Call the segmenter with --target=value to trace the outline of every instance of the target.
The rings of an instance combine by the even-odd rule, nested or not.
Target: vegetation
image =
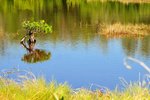
[[[28,34],[29,36],[28,44],[29,42],[29,44],[34,43],[36,42],[35,35],[33,34],[38,33],[48,33],[52,32],[52,26],[50,26],[46,23],[44,22],[46,21],[42,20],[38,22],[33,21],[33,22],[28,21],[24,21],[22,25],[24,29],[25,28],[27,30],[27,34],[22,38],[21,43],[22,45],[25,41],[26,36],[27,37]]]
[[[108,37],[122,37],[126,36],[124,37],[129,36],[142,36],[149,35],[150,31],[150,25],[139,24],[135,24],[134,26],[134,24],[130,24],[124,25],[120,23],[115,23],[110,25],[102,24],[100,25],[100,29],[99,33],[102,35],[104,35]]]
[[[40,20],[39,22],[34,21],[32,22],[28,21],[24,21],[22,24],[23,28],[25,28],[27,30],[27,34],[30,34],[30,32],[37,33],[48,33],[52,32],[52,26],[50,26],[46,23],[45,22],[44,20]]]
[[[117,2],[84,2],[87,1],[93,1],[91,0],[67,0],[67,2],[64,1],[66,0],[0,0],[0,16],[1,14],[0,23],[0,29],[2,29],[2,33],[3,39],[0,40],[0,47],[3,48],[1,51],[6,49],[2,46],[3,40],[7,36],[9,37],[11,42],[16,43],[23,37],[23,34],[19,34],[21,33],[25,33],[20,30],[22,25],[20,23],[25,20],[33,20],[38,21],[36,20],[44,19],[48,24],[53,26],[53,33],[51,34],[42,34],[42,37],[40,36],[41,34],[36,34],[38,39],[41,41],[45,41],[46,40],[56,45],[61,42],[65,40],[67,40],[65,41],[72,44],[70,45],[74,47],[76,46],[78,41],[79,41],[88,46],[91,42],[92,41],[94,41],[98,34],[94,34],[100,30],[97,31],[96,28],[103,23],[104,23],[109,26],[113,24],[114,23],[121,23],[126,26],[129,22],[133,25],[137,24],[139,25],[143,24],[148,25],[150,24],[150,19],[149,21],[150,15],[150,4],[146,3],[138,4],[125,4]],[[122,38],[121,41],[122,45],[124,49],[127,54],[134,55],[138,49],[138,53],[145,56],[149,56],[150,54],[150,36],[138,39],[132,37],[128,38]],[[104,36],[100,36],[100,41],[99,39],[100,46],[103,51],[106,51],[108,44],[111,39],[112,38],[107,38]],[[5,33],[10,33],[6,35]],[[139,45],[139,49],[137,45]]]
[[[45,20],[49,23],[53,23],[55,29],[53,34],[50,36],[42,38],[44,40],[48,38],[54,45],[56,42],[65,41],[74,45],[80,40],[86,44],[94,40],[97,35],[95,31],[105,36],[110,37],[121,37],[132,36],[132,38],[123,38],[121,41],[123,47],[125,51],[129,55],[134,54],[139,48],[143,56],[144,55],[149,56],[150,54],[150,37],[146,37],[140,40],[134,40],[133,37],[138,36],[144,36],[150,34],[150,22],[149,18],[150,14],[150,5],[145,3],[150,3],[150,0],[0,0],[0,22],[3,24],[0,24],[0,38],[2,37],[0,46],[5,50],[3,39],[6,39],[4,34],[8,32],[10,37],[16,37],[20,39],[17,33],[20,28],[22,20],[34,20],[45,19],[38,22],[32,21],[24,21],[22,25],[27,31],[27,35],[33,35],[30,38],[34,37],[33,33],[48,33],[52,32],[52,26],[49,26],[44,20]],[[129,99],[133,100],[142,99],[150,100],[150,90],[148,87],[142,86],[136,83],[131,84],[122,91],[117,90],[113,91],[108,90],[104,92],[100,90],[92,90],[83,88],[74,90],[66,83],[62,84],[58,84],[53,81],[50,83],[46,83],[44,79],[32,80],[26,80],[21,83],[17,83],[12,80],[5,78],[0,78],[0,100],[24,100],[28,99],[35,100],[67,100],[89,100],[94,99],[111,100],[113,99],[118,100],[122,99],[124,100]],[[36,49],[33,53],[25,54],[22,60],[29,63],[33,63],[50,59],[51,53]],[[100,45],[104,45],[107,49],[108,41],[110,40],[100,35]],[[97,1],[111,1],[103,3]],[[130,3],[127,5],[119,2]],[[141,4],[131,4],[133,3],[143,3]],[[136,45],[140,42],[140,47]],[[110,2],[112,1],[120,1],[118,2]],[[11,34],[15,32],[17,34]],[[15,38],[10,41],[17,39]],[[85,33],[83,34],[79,32]]]
[[[94,91],[83,88],[76,90],[72,89],[69,85],[65,83],[63,84],[58,84],[54,81],[48,84],[43,80],[45,79],[40,79],[32,81],[30,80],[22,82],[24,83],[18,84],[11,80],[1,78],[0,81],[0,87],[1,85],[0,92],[0,99],[3,100],[28,100],[26,99],[35,100],[113,100],[111,99],[118,100],[128,100],[126,99],[133,100],[149,100],[150,98],[150,91],[148,88],[140,86],[141,85],[135,84],[131,84],[122,91],[117,90],[113,91],[108,91],[110,90],[105,91],[104,93],[99,90],[96,90]]]
[[[150,9],[150,8],[149,4],[128,4],[128,5],[117,2],[104,2],[106,3],[98,2],[92,2],[88,3],[83,0],[66,0],[68,1],[62,0],[35,0],[1,0],[0,3],[0,12],[2,13],[2,17],[0,21],[6,25],[7,26],[3,27],[4,31],[11,32],[16,32],[16,31],[21,28],[19,27],[21,22],[25,20],[37,20],[44,19],[48,24],[52,24],[56,26],[56,28],[60,28],[57,26],[61,25],[61,23],[60,19],[66,20],[65,21],[64,25],[68,25],[69,21],[75,21],[75,22],[80,21],[83,24],[88,24],[92,25],[99,21],[103,22],[110,22],[110,23],[114,21],[119,22],[123,22],[123,23],[127,22],[136,23],[149,23],[148,19],[150,15],[149,13]],[[56,12],[57,16],[58,17],[53,17],[53,16]],[[79,22],[76,24],[78,25],[80,23]],[[75,3],[78,1],[80,3]],[[68,16],[73,16],[71,17],[73,18],[69,17]],[[70,25],[68,26],[73,26],[74,25]],[[67,17],[64,15],[68,15]],[[111,16],[113,17],[108,17]]]

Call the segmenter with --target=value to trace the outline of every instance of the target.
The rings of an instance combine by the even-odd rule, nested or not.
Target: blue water
[[[42,49],[51,52],[51,58],[47,61],[30,64],[23,61],[21,59],[26,52],[27,54],[27,52],[19,43],[15,42],[14,43],[9,41],[5,42],[5,46],[4,51],[0,56],[0,70],[7,69],[15,68],[24,69],[32,72],[38,77],[39,77],[43,76],[47,81],[48,82],[54,79],[55,80],[60,83],[66,82],[70,84],[73,88],[88,87],[92,84],[97,84],[113,89],[118,85],[122,86],[120,81],[118,77],[122,77],[128,81],[137,81],[139,77],[139,71],[141,75],[142,78],[144,74],[148,73],[141,67],[137,64],[135,64],[131,62],[128,63],[133,66],[133,70],[127,70],[123,64],[123,59],[128,56],[125,53],[121,43],[121,39],[110,39],[107,45],[107,48],[102,46],[99,42],[99,37],[97,37],[87,45],[87,44],[83,43],[79,40],[76,44],[72,45],[72,43],[64,41],[60,41],[55,44],[50,42],[49,40],[42,41],[38,40],[35,48]],[[150,58],[148,57],[140,56],[142,55],[137,53],[132,57],[134,57],[144,62],[145,64],[150,65]]]

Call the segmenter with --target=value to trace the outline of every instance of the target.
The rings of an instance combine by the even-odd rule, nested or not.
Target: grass
[[[150,25],[140,24],[134,24],[136,25],[132,24],[128,24],[126,25],[119,23],[115,23],[110,25],[105,24],[101,24],[99,27],[99,29],[98,33],[102,35],[104,35],[108,37],[132,37],[130,36],[134,37],[138,37],[145,36],[150,34]]]
[[[108,90],[104,93],[97,89],[98,90],[92,91],[93,90],[83,88],[74,90],[66,83],[62,84],[58,84],[54,81],[50,82],[51,83],[46,83],[44,79],[39,79],[32,81],[33,80],[24,81],[20,84],[17,84],[16,82],[6,79],[1,78],[0,81],[0,100],[150,100],[150,91],[147,87],[143,87],[137,84],[138,83],[133,84],[133,83],[125,87],[124,91],[114,90],[115,91],[110,91]]]

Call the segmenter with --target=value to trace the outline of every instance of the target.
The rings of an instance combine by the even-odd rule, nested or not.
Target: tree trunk
[[[34,33],[33,33],[29,35],[29,42],[33,43],[33,42],[37,41],[35,39]]]

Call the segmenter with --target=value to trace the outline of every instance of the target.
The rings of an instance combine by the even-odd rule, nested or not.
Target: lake
[[[103,2],[105,3],[97,2],[80,2],[78,3],[74,2],[70,3],[65,0],[42,0],[34,0],[30,1],[24,0],[1,0],[0,3],[0,70],[6,69],[17,68],[24,70],[28,70],[34,73],[38,77],[43,76],[46,80],[48,82],[54,79],[58,82],[68,82],[73,88],[88,87],[92,84],[98,84],[102,86],[108,87],[110,89],[114,89],[117,85],[121,85],[119,78],[122,77],[129,82],[130,81],[139,81],[139,72],[142,79],[146,73],[147,74],[149,73],[139,65],[129,60],[128,64],[134,67],[130,70],[126,69],[124,65],[123,59],[130,56],[144,62],[146,65],[150,66],[150,36],[140,37],[109,38],[106,37],[97,33],[99,23],[105,23],[109,24],[118,22],[121,23],[126,24],[130,23],[135,24],[150,24],[150,4],[124,4],[117,2]],[[44,60],[40,62],[33,63],[23,60],[24,56],[28,55],[28,51],[20,44],[20,40],[26,33],[21,26],[21,23],[25,20],[33,20],[37,21],[42,19],[44,20],[53,27],[53,32],[50,34],[37,34],[35,48],[41,50],[50,54],[48,59]]]

